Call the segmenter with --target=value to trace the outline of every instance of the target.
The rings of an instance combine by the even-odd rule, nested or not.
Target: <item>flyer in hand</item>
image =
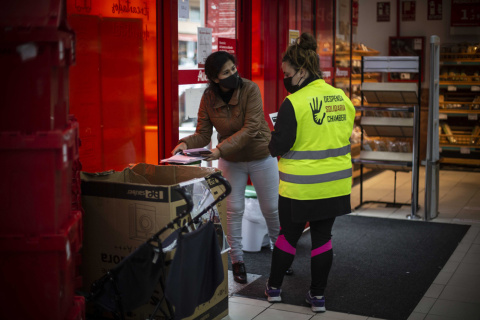
[[[160,162],[162,163],[181,164],[189,164],[197,162],[199,162],[205,158],[206,157],[195,157],[179,154],[175,154],[175,155],[169,158],[161,160]]]
[[[212,153],[211,152],[209,149],[205,148],[195,148],[193,149],[186,149],[182,151],[183,154],[187,156],[196,157],[205,157]]]

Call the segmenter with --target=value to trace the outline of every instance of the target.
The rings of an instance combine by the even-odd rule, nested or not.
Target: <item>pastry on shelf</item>
[[[474,72],[472,77],[472,81],[480,81],[480,79],[479,72],[477,71],[475,72]]]
[[[480,126],[478,125],[476,125],[473,130],[472,135],[471,143],[474,144],[480,144]]]
[[[457,139],[453,136],[453,132],[452,132],[450,127],[447,122],[443,122],[441,125],[443,132],[447,135],[447,139],[450,143],[455,144],[457,143]]]
[[[472,110],[479,110],[480,108],[480,96],[475,96],[475,97],[472,103]]]

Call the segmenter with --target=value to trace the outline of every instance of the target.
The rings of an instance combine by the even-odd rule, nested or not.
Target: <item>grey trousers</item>
[[[218,163],[218,167],[222,172],[223,176],[228,180],[232,187],[232,192],[227,198],[227,240],[231,248],[230,255],[232,263],[243,261],[242,240],[242,222],[245,206],[245,190],[249,176],[257,194],[257,196],[262,213],[266,221],[269,236],[272,243],[275,243],[279,233],[278,202],[278,190],[279,184],[278,163],[276,158],[270,156],[264,159],[246,162],[233,162],[227,161],[221,158]]]

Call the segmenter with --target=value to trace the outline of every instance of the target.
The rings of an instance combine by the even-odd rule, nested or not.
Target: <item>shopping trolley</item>
[[[165,253],[175,247],[176,239],[180,233],[189,231],[192,225],[197,225],[204,214],[213,210],[214,206],[229,195],[231,191],[231,187],[227,180],[219,173],[212,174],[224,187],[224,192],[191,219],[185,219],[194,206],[190,192],[185,187],[179,186],[173,189],[183,197],[187,204],[184,210],[148,240],[142,244],[132,253],[125,258],[121,262],[92,284],[90,293],[86,295],[87,301],[94,303],[97,311],[89,318],[94,319],[103,319],[104,311],[110,312],[114,319],[124,320],[127,312],[131,311],[150,302],[152,303],[152,310],[149,319],[155,319],[156,314],[160,312],[164,319],[174,319],[174,311],[172,306],[165,297],[166,266],[170,263],[165,260]],[[162,242],[160,236],[169,229],[175,230]],[[154,292],[159,284],[162,294],[160,298],[154,296]]]

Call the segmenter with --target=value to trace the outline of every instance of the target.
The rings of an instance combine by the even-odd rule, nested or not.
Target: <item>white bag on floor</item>
[[[245,198],[245,204],[244,219],[256,223],[264,223],[265,225],[265,220],[262,214],[259,204],[258,199],[254,198]]]

